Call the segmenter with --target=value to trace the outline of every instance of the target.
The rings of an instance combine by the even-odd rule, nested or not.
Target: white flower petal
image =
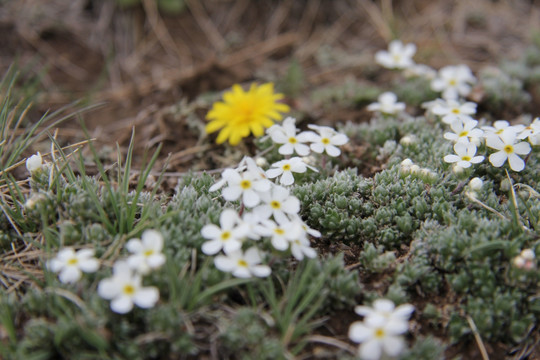
[[[155,287],[146,287],[139,289],[136,293],[133,298],[133,302],[138,306],[142,308],[150,308],[154,306],[159,299],[159,290]]]
[[[126,296],[120,296],[112,300],[110,306],[113,311],[120,314],[124,314],[127,313],[132,310],[133,306],[133,302],[131,298]]]
[[[217,226],[213,224],[206,224],[201,230],[201,235],[206,239],[211,239],[218,238],[221,234],[222,230]]]
[[[359,348],[359,353],[360,357],[364,360],[379,360],[381,356],[382,352],[382,349],[381,344],[378,340],[374,339],[371,339],[366,342],[363,343]]]
[[[63,283],[74,283],[78,281],[81,278],[82,274],[78,267],[74,266],[65,266],[59,275],[59,280]]]
[[[92,273],[98,270],[99,266],[99,262],[97,259],[91,258],[89,259],[84,259],[80,260],[78,264],[80,269],[84,272],[87,273]]]
[[[489,160],[492,165],[496,167],[500,167],[505,163],[508,156],[507,155],[504,151],[499,151],[495,153],[494,153],[489,156]]]
[[[508,160],[510,168],[515,171],[522,171],[525,167],[525,162],[517,155],[513,153],[508,155]]]
[[[403,338],[399,336],[387,336],[382,340],[383,344],[383,348],[386,354],[395,357],[400,354],[403,350],[405,346],[405,344]]]

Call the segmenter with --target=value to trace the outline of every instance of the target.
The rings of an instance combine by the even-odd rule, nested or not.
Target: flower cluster
[[[483,143],[495,152],[488,156],[490,163],[496,167],[501,167],[508,161],[509,167],[514,171],[522,171],[525,167],[525,161],[520,157],[530,153],[532,146],[540,144],[540,121],[537,117],[529,126],[517,125],[511,126],[507,121],[503,120],[496,121],[492,126],[477,127],[478,121],[471,117],[476,113],[477,103],[463,100],[471,91],[476,79],[469,66],[463,65],[442,67],[435,76],[432,71],[426,71],[427,65],[422,65],[424,70],[416,75],[431,77],[430,85],[432,90],[440,93],[442,97],[423,105],[429,112],[439,117],[443,123],[447,124],[451,130],[444,133],[444,138],[453,142],[454,154],[445,155],[444,161],[453,164],[455,173],[463,173],[463,170],[481,162],[485,159],[485,155],[477,155],[478,147]],[[412,58],[417,48],[412,44],[403,45],[398,39],[390,43],[388,51],[380,51],[376,53],[375,58],[378,63],[385,67],[393,69],[410,70],[421,65],[414,63]],[[386,115],[394,115],[405,109],[405,104],[397,102],[397,96],[389,91],[379,95],[378,102],[370,104],[367,109],[371,111],[377,111]]]
[[[142,286],[142,275],[148,274],[153,269],[157,269],[165,263],[165,256],[161,253],[163,246],[163,237],[158,231],[149,229],[144,231],[140,239],[131,239],[126,244],[126,249],[132,254],[126,259],[118,260],[113,266],[113,270],[112,277],[106,278],[99,282],[97,290],[99,295],[103,298],[111,301],[110,306],[113,311],[117,313],[123,314],[132,310],[134,304],[142,308],[150,308],[154,306],[159,299],[159,292],[157,288],[152,286],[146,287]]]
[[[330,127],[324,126],[308,125],[311,130],[299,133],[294,118],[289,117],[280,125],[274,125],[267,130],[268,136],[279,146],[278,153],[289,157],[272,164],[266,172],[250,157],[245,157],[236,169],[224,169],[220,179],[208,190],[211,192],[219,190],[226,201],[240,201],[241,207],[240,214],[232,209],[226,209],[220,214],[219,225],[207,224],[201,230],[201,234],[207,241],[203,243],[201,250],[205,255],[217,255],[214,260],[215,267],[236,277],[266,277],[272,270],[261,262],[268,256],[260,249],[270,248],[281,253],[289,253],[298,260],[316,257],[316,252],[310,245],[309,236],[320,237],[321,233],[308,227],[299,216],[300,201],[290,193],[288,186],[294,184],[294,173],[303,173],[310,169],[317,172],[317,169],[307,164],[304,159],[312,151],[316,153],[325,153],[331,156],[338,156],[341,152],[338,146],[345,144],[349,138]],[[279,185],[269,180],[279,178]]]
[[[359,321],[352,323],[349,329],[349,338],[353,341],[361,344],[358,349],[358,355],[365,360],[376,360],[380,359],[383,353],[389,356],[396,357],[402,352],[405,347],[405,342],[401,335],[408,331],[409,326],[408,321],[415,308],[409,304],[404,304],[396,307],[391,300],[383,299],[379,299],[373,302],[373,307],[363,306],[357,306],[354,311],[359,315],[364,316],[363,321]]]
[[[535,252],[531,249],[523,249],[519,255],[513,258],[513,264],[516,268],[524,270],[529,271],[533,270],[536,266],[535,257],[536,259]]]

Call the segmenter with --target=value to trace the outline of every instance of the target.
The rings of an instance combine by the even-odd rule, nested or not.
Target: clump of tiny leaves
[[[148,182],[160,149],[148,156],[134,184],[131,177],[134,142],[114,165],[103,164],[91,141],[62,148],[53,136],[41,141],[49,148],[33,149],[32,142],[38,127],[28,127],[23,136],[9,135],[24,122],[16,103],[29,103],[29,99],[11,100],[13,78],[7,75],[2,85],[0,110],[1,178],[0,244],[2,251],[2,295],[0,299],[0,357],[7,359],[92,359],[218,358],[275,359],[315,356],[315,350],[328,352],[328,358],[362,358],[441,359],[447,347],[457,348],[471,342],[525,348],[539,324],[540,310],[538,259],[540,248],[540,199],[539,124],[538,113],[492,122],[470,97],[474,86],[495,87],[488,73],[476,75],[465,65],[452,65],[436,70],[412,60],[417,47],[396,41],[375,56],[376,63],[397,73],[392,89],[347,87],[347,98],[373,112],[372,122],[361,124],[349,123],[333,127],[310,124],[301,132],[292,116],[268,127],[287,107],[281,106],[271,84],[261,86],[269,110],[257,115],[261,125],[252,134],[263,137],[256,143],[261,154],[250,154],[215,177],[205,173],[190,173],[180,178],[173,193],[157,195],[163,174],[150,187]],[[230,124],[220,112],[218,118],[224,144],[238,123]],[[377,160],[381,169],[370,178],[361,175],[363,167]],[[232,91],[239,97],[256,95],[256,84],[246,93],[237,84]],[[528,99],[522,93],[535,85],[529,82],[507,98]],[[354,158],[355,145],[366,148],[366,157]],[[424,109],[426,114],[413,118],[408,109]],[[238,144],[251,131],[243,131],[229,146]],[[99,172],[88,176],[86,167],[90,161]],[[414,96],[404,89],[426,86]],[[47,126],[56,119],[46,117],[39,124]],[[224,94],[224,104],[231,104],[231,95]],[[237,103],[226,111],[242,107]]]

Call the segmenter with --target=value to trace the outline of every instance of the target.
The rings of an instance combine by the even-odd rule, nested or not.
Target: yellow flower
[[[206,133],[211,133],[220,130],[216,142],[220,144],[228,140],[231,145],[237,145],[243,137],[247,137],[251,132],[257,137],[264,135],[264,129],[274,125],[274,120],[278,121],[282,119],[281,113],[287,112],[291,109],[285,104],[276,102],[284,97],[282,94],[274,93],[273,83],[267,83],[259,86],[252,84],[249,91],[245,92],[238,84],[233,85],[232,90],[225,93],[222,102],[216,102],[208,113],[206,117],[210,122],[206,125]]]

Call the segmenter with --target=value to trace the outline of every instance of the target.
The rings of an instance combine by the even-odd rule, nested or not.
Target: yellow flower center
[[[123,293],[130,296],[134,294],[135,292],[135,287],[133,285],[129,284],[128,284],[123,287]]]
[[[459,114],[460,112],[461,111],[457,108],[454,108],[450,111],[455,114]]]
[[[154,254],[154,250],[152,249],[151,249],[144,251],[143,255],[147,257],[152,255]]]
[[[326,145],[330,144],[330,139],[326,138],[322,138],[321,141],[324,145]]]
[[[242,180],[240,184],[240,185],[242,188],[242,189],[246,190],[251,188],[251,181],[247,180]]]
[[[221,234],[221,239],[222,241],[226,241],[231,237],[231,233],[228,231],[226,231]]]
[[[298,143],[297,142],[297,139],[295,137],[291,137],[288,139],[289,143],[294,144]]]
[[[284,230],[280,228],[276,228],[275,230],[274,228],[274,232],[279,235],[283,235],[285,232]]]
[[[459,137],[463,137],[468,135],[468,131],[461,131],[463,132],[459,133]]]
[[[248,267],[248,265],[246,261],[242,259],[239,259],[237,265],[238,263],[238,266],[244,267]]]
[[[375,337],[381,339],[379,338],[384,338],[385,334],[385,333],[384,329],[380,328],[377,328],[374,333],[374,335]]]
[[[472,158],[470,156],[466,155],[461,158],[463,161],[470,161]]]
[[[456,86],[457,84],[457,83],[456,79],[452,79],[448,82],[450,86]]]
[[[401,59],[401,55],[397,54],[393,54],[392,59],[393,57],[394,62],[399,62]]]
[[[270,206],[274,209],[280,209],[281,207],[281,206],[280,202],[279,202],[275,200],[274,200],[270,202]]]
[[[76,265],[78,263],[78,259],[76,258],[72,258],[68,260],[67,263],[69,265]]]
[[[507,145],[502,149],[508,154],[512,154],[514,151],[514,149],[512,145]]]
[[[290,164],[287,164],[283,165],[282,169],[285,171],[290,171],[291,169],[291,168]]]

